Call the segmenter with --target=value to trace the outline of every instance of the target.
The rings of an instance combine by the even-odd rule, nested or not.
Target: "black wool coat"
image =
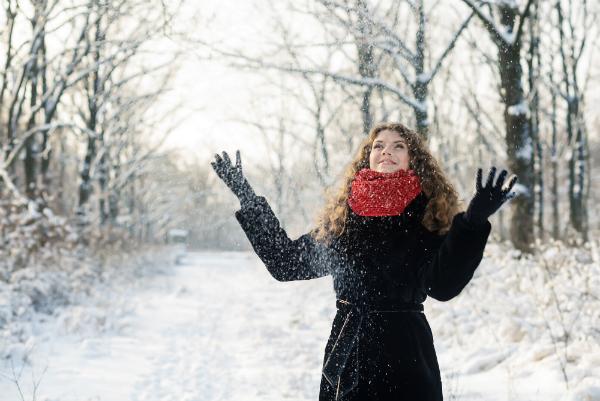
[[[462,212],[454,217],[449,231],[442,235],[430,232],[421,223],[427,200],[422,192],[397,216],[366,217],[357,215],[351,211],[343,234],[327,246],[314,240],[308,233],[293,241],[288,237],[264,197],[256,197],[254,201],[236,212],[236,217],[255,251],[273,277],[280,281],[304,280],[332,275],[337,301],[337,311],[325,350],[319,400],[442,401],[442,385],[431,330],[423,311],[422,304],[428,295],[440,301],[447,301],[458,295],[471,279],[482,258],[491,227],[489,222],[474,227],[465,220]]]

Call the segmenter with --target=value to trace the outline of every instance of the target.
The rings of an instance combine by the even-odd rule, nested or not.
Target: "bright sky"
[[[251,101],[259,101],[261,105],[267,105],[269,100],[267,96],[260,96],[259,86],[262,82],[256,75],[226,67],[225,62],[217,60],[207,61],[201,60],[197,51],[200,47],[191,46],[174,82],[174,91],[166,103],[184,102],[185,106],[181,113],[191,115],[175,131],[166,142],[167,147],[183,149],[183,157],[195,157],[206,160],[211,159],[215,152],[223,150],[234,152],[236,148],[242,151],[243,158],[251,163],[257,162],[266,156],[262,146],[262,140],[253,129],[233,120],[237,118],[256,119],[249,106]],[[270,26],[267,3],[271,1],[280,6],[275,0],[204,0],[200,6],[194,2],[189,3],[191,8],[201,8],[201,21],[189,29],[190,33],[214,44],[226,39],[230,49],[235,47],[250,51],[257,49],[276,34]],[[588,99],[589,104],[598,104],[598,98],[592,93]],[[184,13],[184,24],[187,19],[195,10]]]
[[[254,75],[227,67],[223,61],[203,61],[194,51],[192,46],[173,84],[174,90],[168,102],[183,102],[185,106],[182,114],[190,114],[183,124],[179,126],[166,142],[166,146],[184,149],[184,155],[208,159],[217,151],[225,150],[233,152],[239,148],[248,160],[261,155],[256,155],[257,134],[249,128],[232,120],[248,114],[248,105],[260,82]],[[215,43],[225,38],[233,44],[243,45],[244,49],[256,48],[263,39],[255,30],[264,24],[256,1],[206,0],[202,2],[202,18],[209,20],[209,24],[199,26],[191,33]]]

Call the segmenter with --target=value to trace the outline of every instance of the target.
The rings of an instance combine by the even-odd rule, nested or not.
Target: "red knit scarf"
[[[382,173],[366,168],[357,172],[352,183],[351,194],[348,199],[348,204],[355,213],[362,216],[387,216],[400,215],[404,209],[421,191],[420,182],[418,177],[413,170],[400,170],[390,173]]]

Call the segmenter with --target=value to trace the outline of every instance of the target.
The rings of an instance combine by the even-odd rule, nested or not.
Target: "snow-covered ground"
[[[254,253],[205,252],[188,254],[180,265],[151,269],[149,273],[108,286],[85,301],[60,308],[52,315],[35,314],[25,344],[8,347],[12,359],[0,360],[0,401],[34,400],[59,401],[112,401],[313,400],[317,399],[323,353],[335,309],[331,278],[301,282],[279,283],[270,277]],[[490,245],[474,279],[459,297],[448,303],[427,300],[426,311],[432,327],[448,400],[535,401],[600,400],[600,345],[592,339],[573,334],[565,355],[561,336],[551,314],[552,302],[527,284],[542,280],[526,263],[516,263],[497,246]],[[561,302],[563,313],[561,319],[580,333],[598,320],[597,312],[574,305],[581,312],[577,320],[566,302]],[[592,261],[578,266],[598,267]],[[563,369],[571,385],[566,389]],[[19,362],[24,355],[28,363]]]

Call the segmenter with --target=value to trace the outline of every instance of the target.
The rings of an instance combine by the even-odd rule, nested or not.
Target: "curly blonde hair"
[[[422,223],[429,231],[440,234],[447,232],[451,224],[454,215],[460,211],[457,192],[454,187],[446,177],[436,160],[429,151],[426,144],[416,132],[399,123],[388,123],[379,123],[372,128],[368,136],[361,144],[355,157],[346,170],[343,180],[343,184],[336,193],[329,197],[325,207],[317,220],[317,227],[310,233],[316,240],[326,243],[330,243],[332,239],[340,236],[344,231],[349,212],[348,200],[351,190],[352,182],[357,172],[364,168],[369,168],[369,161],[372,145],[381,131],[389,130],[398,133],[406,141],[409,157],[409,168],[413,170],[420,180],[422,190],[429,200],[423,218]]]

